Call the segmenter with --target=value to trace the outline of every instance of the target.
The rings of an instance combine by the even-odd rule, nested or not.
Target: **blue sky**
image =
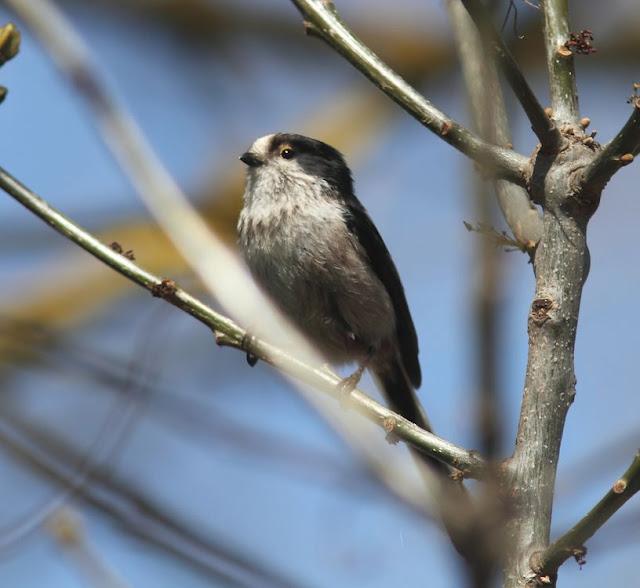
[[[124,363],[144,346],[151,349],[147,369],[157,374],[157,388],[112,463],[112,469],[183,520],[274,567],[305,586],[401,586],[427,583],[432,588],[461,586],[457,563],[441,534],[365,479],[349,451],[285,383],[263,364],[250,371],[239,353],[215,347],[207,331],[176,311],[162,308],[132,286],[127,296],[68,333],[73,342]],[[111,86],[136,116],[164,163],[185,189],[194,193],[206,178],[219,176],[254,138],[272,130],[292,130],[345,90],[367,84],[328,49],[301,35],[298,50],[260,38],[240,38],[224,50],[190,51],[161,29],[86,8],[71,15],[97,55]],[[467,161],[400,111],[361,155],[344,150],[354,165],[357,192],[375,220],[399,266],[421,342],[424,383],[420,393],[438,433],[464,446],[474,446],[471,304],[477,236],[465,231],[462,220],[474,220],[470,192],[472,168]],[[640,204],[637,197],[638,166],[629,166],[612,180],[588,232],[593,265],[584,293],[576,350],[577,396],[568,418],[559,471],[554,532],[563,530],[591,507],[628,463],[640,441],[636,364],[640,338],[636,324],[640,282],[635,255]],[[96,230],[120,219],[145,216],[144,210],[97,137],[89,115],[26,31],[20,56],[0,71],[0,82],[11,90],[0,110],[0,164],[77,221]],[[7,404],[31,420],[88,448],[117,399],[106,385],[100,386],[66,364],[22,372],[7,380]],[[134,539],[107,518],[78,503],[93,547],[130,586],[212,586],[211,580]],[[0,198],[0,264],[7,286],[0,293],[4,307],[25,288],[32,288],[48,264],[67,255],[72,247],[8,198]],[[509,444],[515,430],[526,359],[526,315],[533,289],[532,270],[520,253],[505,253],[501,341],[501,392]],[[578,64],[581,106],[604,142],[626,121],[633,71],[599,63],[596,56]],[[86,584],[45,533],[33,534],[0,557],[0,585],[75,588]],[[582,572],[570,561],[561,572],[565,586],[599,587],[606,581],[629,586],[640,547],[640,524],[612,550],[596,538]],[[8,528],[53,494],[54,488],[1,453],[0,528]],[[219,422],[234,423],[253,434],[268,433],[292,447],[326,459],[329,466],[315,469],[264,454],[260,447],[242,447],[215,428]],[[459,76],[454,71],[431,80],[425,93],[446,111],[465,121],[464,93]],[[445,36],[443,7],[434,1],[421,8],[412,22],[430,34]],[[199,419],[181,426],[155,407],[154,394],[183,402]],[[517,113],[515,145],[525,153],[532,145],[531,132]],[[588,476],[578,476],[578,465],[622,438],[606,457],[595,461]],[[359,2],[343,0],[345,14],[357,23]],[[640,515],[634,500],[613,521]],[[533,77],[535,88],[546,101],[545,80],[538,71]],[[601,19],[603,32],[614,29],[615,13]],[[385,17],[407,22],[402,6]],[[296,16],[289,3],[277,3],[278,9]]]

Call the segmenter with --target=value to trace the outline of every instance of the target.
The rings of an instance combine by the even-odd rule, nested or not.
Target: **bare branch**
[[[352,33],[340,19],[332,3],[319,0],[292,0],[304,18],[307,31],[320,37],[341,54],[386,94],[422,124],[452,146],[490,170],[497,178],[508,180],[525,187],[529,163],[527,158],[511,150],[488,143],[449,117],[438,109],[400,76],[390,68]]]
[[[640,97],[634,96],[631,100],[633,110],[625,125],[612,141],[605,146],[585,170],[581,183],[583,190],[601,191],[614,174],[621,168],[633,162],[635,157],[640,151]]]
[[[573,53],[564,45],[570,38],[568,19],[568,0],[541,0],[540,4],[544,17],[544,33],[553,117],[558,124],[577,124],[579,117],[579,108],[575,74]]]
[[[635,494],[640,490],[640,452],[638,452],[629,467],[624,473],[613,485],[601,500],[572,528],[558,539],[542,552],[534,553],[531,560],[532,569],[540,576],[555,576],[559,567],[570,557],[583,558],[586,553],[584,545],[609,519],[616,512]]]
[[[472,112],[476,127],[484,138],[499,145],[507,145],[511,143],[511,139],[504,98],[495,69],[484,57],[484,52],[476,29],[460,0],[448,0],[448,6],[464,76],[470,97]],[[507,223],[518,243],[527,250],[533,249],[539,240],[542,233],[542,220],[537,210],[530,201],[527,191],[523,188],[503,180],[497,180],[495,186],[498,203]]]
[[[558,152],[562,141],[560,132],[551,119],[545,112],[512,55],[493,25],[487,10],[481,0],[461,0],[480,31],[483,41],[493,49],[497,63],[515,94],[530,121],[534,132],[538,138],[544,152]]]
[[[230,346],[246,351],[273,365],[282,371],[343,401],[343,395],[339,390],[340,378],[329,371],[312,367],[269,344],[251,337],[230,319],[218,313],[182,289],[170,280],[164,280],[142,269],[129,259],[107,246],[52,207],[0,167],[0,187],[61,234],[125,277],[192,316],[215,332],[219,344]],[[367,418],[426,454],[462,471],[469,477],[480,477],[484,466],[483,461],[476,453],[463,449],[424,430],[378,403],[359,390],[355,390],[349,397],[349,404]]]

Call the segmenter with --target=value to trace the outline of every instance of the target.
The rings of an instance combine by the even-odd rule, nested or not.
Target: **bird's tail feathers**
[[[395,358],[381,369],[375,371],[374,376],[389,404],[391,409],[421,428],[431,432],[431,427],[425,413],[418,400],[414,389],[401,363],[399,358]],[[434,458],[416,450],[416,454],[420,459],[439,472],[446,474],[450,473],[449,467]]]

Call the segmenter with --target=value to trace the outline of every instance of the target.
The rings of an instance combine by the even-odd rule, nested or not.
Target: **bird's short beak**
[[[246,152],[241,155],[239,159],[249,167],[257,167],[263,164],[263,160],[258,157],[258,156],[251,152]]]

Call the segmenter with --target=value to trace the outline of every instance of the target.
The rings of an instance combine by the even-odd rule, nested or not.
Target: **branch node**
[[[557,48],[556,52],[559,57],[564,58],[568,58],[572,56],[573,54],[571,50],[566,45],[561,45]]]
[[[587,117],[584,117],[580,119],[579,124],[581,128],[586,129],[590,125],[591,121],[591,119]]]
[[[318,38],[323,39],[322,33],[318,27],[311,22],[305,19],[303,22],[303,27],[306,35]]]
[[[595,53],[597,50],[593,45],[593,41],[594,39],[592,31],[588,29],[584,29],[577,33],[570,33],[570,38],[563,46],[565,50],[569,52],[569,55],[573,54],[588,55]],[[561,52],[560,47],[558,51],[562,56],[568,56]]]
[[[166,300],[170,300],[175,296],[177,289],[177,285],[175,281],[168,278],[164,278],[160,282],[155,284],[151,289],[151,293],[153,297],[162,298]]]
[[[400,440],[399,436],[395,432],[398,423],[395,418],[391,417],[387,417],[383,419],[382,425],[386,433],[385,438],[387,442],[393,445],[397,444]]]
[[[582,569],[582,566],[586,565],[587,562],[585,557],[587,553],[587,548],[583,545],[579,547],[573,548],[572,553],[573,556],[580,569]]]
[[[627,481],[624,479],[619,479],[614,483],[612,487],[612,491],[616,494],[620,494],[624,493],[627,488]]]
[[[135,256],[134,251],[130,249],[125,251],[118,241],[113,241],[109,246],[112,250],[130,260],[135,262]]]
[[[549,314],[553,306],[553,300],[546,298],[538,298],[533,301],[530,315],[533,322],[538,325],[542,325],[550,318]]]
[[[19,51],[20,47],[21,36],[19,31],[13,23],[9,23],[0,28],[0,66],[5,64],[8,61],[15,57]]]
[[[634,155],[630,153],[626,153],[619,158],[621,165],[627,165],[633,162],[634,160]]]
[[[444,136],[448,135],[449,131],[451,130],[452,126],[451,122],[447,121],[444,121],[440,129],[440,136]]]

